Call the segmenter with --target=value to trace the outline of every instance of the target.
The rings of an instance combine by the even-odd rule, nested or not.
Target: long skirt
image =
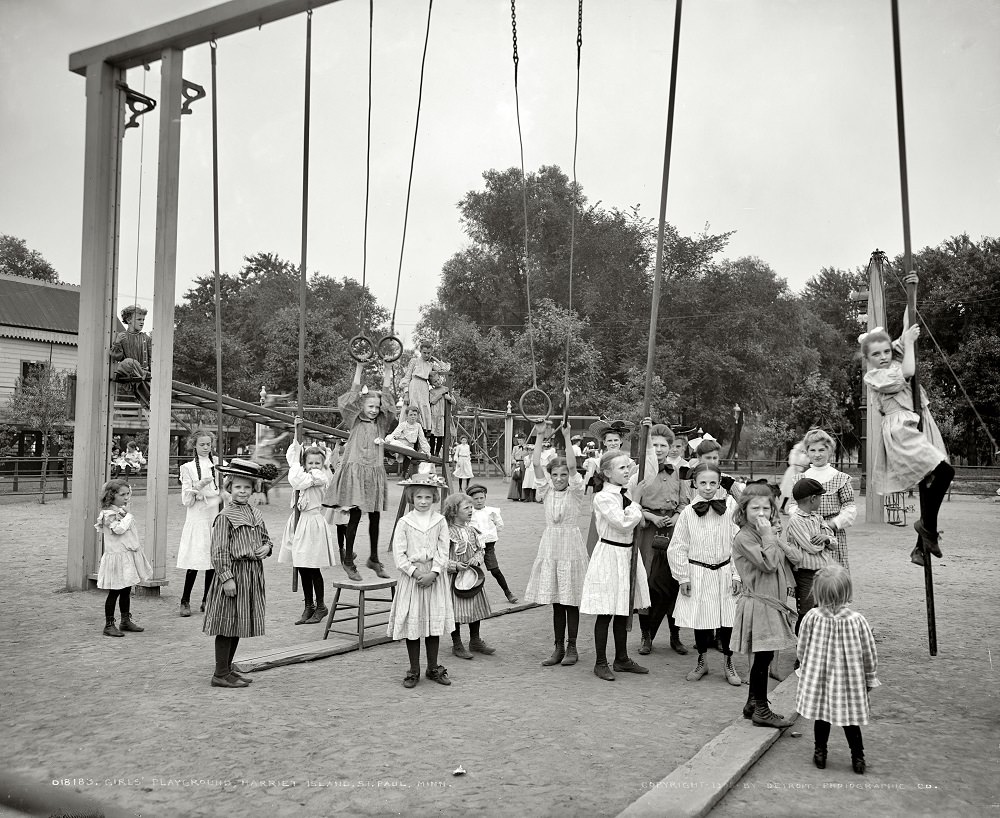
[[[598,542],[590,561],[586,575],[580,605],[581,613],[628,616],[631,612],[629,604],[631,549]],[[650,608],[650,603],[647,576],[642,560],[636,559],[635,593],[632,609]]]
[[[524,601],[540,604],[555,603],[579,607],[589,561],[579,528],[576,524],[556,524],[550,523],[543,533],[536,558],[531,568]]]
[[[286,524],[278,557],[278,563],[290,563],[297,568],[323,568],[338,564],[335,536],[330,525],[323,516],[322,509],[317,507],[303,512],[299,516],[298,524],[296,526],[294,511]]]
[[[431,636],[440,636],[450,633],[454,630],[455,621],[450,584],[447,575],[439,575],[431,586],[422,589],[410,575],[400,572],[396,590],[391,607],[387,627],[387,637],[394,640],[415,639]]]
[[[236,596],[228,597],[223,590],[219,572],[216,571],[208,593],[203,630],[205,634],[232,637],[252,637],[265,635],[265,586],[262,562],[258,560],[242,559],[232,562],[233,577],[236,585]]]
[[[492,612],[484,588],[479,593],[472,597],[460,597],[453,594],[453,603],[455,615],[455,624],[465,624],[482,620],[490,616]]]

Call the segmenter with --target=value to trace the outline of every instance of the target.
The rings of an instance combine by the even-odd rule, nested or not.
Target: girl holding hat
[[[251,680],[235,672],[232,665],[240,638],[262,636],[265,631],[265,584],[262,560],[271,554],[273,546],[260,511],[248,503],[252,494],[259,489],[261,480],[276,478],[274,467],[236,458],[227,467],[217,467],[217,472],[227,477],[224,486],[232,498],[213,523],[211,551],[212,563],[215,573],[207,598],[203,632],[215,636],[216,667],[211,681],[212,687],[239,688],[248,686]]]
[[[396,566],[400,574],[389,615],[387,635],[392,640],[405,639],[410,666],[403,683],[406,688],[414,688],[420,679],[420,638],[424,639],[427,655],[426,677],[442,685],[451,685],[445,668],[438,663],[439,637],[454,630],[454,609],[447,576],[449,540],[448,522],[433,507],[439,500],[439,492],[444,483],[436,474],[420,473],[404,482],[404,497],[412,509],[399,519],[393,533],[392,546]]]
[[[485,555],[485,549],[471,523],[473,508],[472,498],[463,493],[455,493],[446,498],[444,505],[444,514],[449,526],[450,548],[448,570],[456,575],[453,581],[453,599],[455,627],[452,633],[454,654],[459,658],[473,659],[472,651],[487,655],[495,654],[495,649],[487,644],[480,636],[480,622],[492,613],[485,591],[483,564]],[[470,637],[467,650],[462,640],[460,624],[468,624]]]

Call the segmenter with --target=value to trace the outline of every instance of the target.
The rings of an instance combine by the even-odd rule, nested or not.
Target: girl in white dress
[[[317,624],[330,612],[324,601],[325,587],[321,569],[337,564],[333,532],[323,513],[323,498],[334,477],[328,465],[327,452],[318,447],[310,447],[304,451],[297,439],[287,448],[286,457],[289,468],[288,480],[295,493],[292,497],[293,509],[285,528],[278,558],[278,563],[291,563],[299,575],[304,598],[304,611],[295,624]],[[301,423],[301,418],[296,418],[296,424]]]
[[[130,613],[131,587],[153,577],[153,568],[142,551],[133,516],[129,510],[131,488],[125,479],[113,479],[102,486],[101,509],[95,528],[103,534],[103,554],[99,565],[97,587],[108,592],[105,604],[106,624],[103,632],[104,636],[121,637],[126,632],[141,632],[145,630],[132,620]],[[121,630],[116,625],[114,614],[116,600],[120,608],[121,616]]]
[[[458,479],[459,487],[459,492],[464,492],[470,483],[474,475],[472,468],[471,450],[467,436],[461,436],[455,450],[455,461],[454,476]]]
[[[204,611],[206,597],[214,575],[211,560],[211,538],[212,524],[224,501],[220,478],[216,472],[219,460],[213,453],[215,446],[215,435],[207,429],[198,429],[189,439],[189,448],[193,450],[193,460],[180,465],[181,501],[187,510],[177,555],[177,567],[186,571],[180,606],[180,617],[191,617],[190,598],[199,571],[205,571],[204,590],[200,610]]]
[[[641,507],[626,496],[626,487],[633,465],[627,454],[616,449],[603,454],[600,463],[600,471],[605,481],[603,489],[594,497],[593,504],[598,540],[586,572],[580,606],[581,612],[597,614],[595,625],[595,676],[613,682],[615,677],[607,662],[606,651],[609,626],[613,625],[615,648],[614,671],[646,674],[649,670],[634,662],[627,654],[627,620],[633,609],[649,608],[650,604],[646,572],[641,560],[636,559],[634,601],[630,604],[631,570],[634,530],[643,519]]]
[[[588,565],[588,556],[577,521],[584,499],[585,487],[583,477],[577,472],[574,451],[569,438],[570,430],[564,426],[563,431],[567,443],[565,460],[559,458],[550,460],[545,470],[541,466],[541,448],[536,448],[533,459],[533,468],[545,510],[546,524],[530,574],[525,594],[527,603],[552,604],[555,649],[550,657],[542,662],[542,666],[573,665],[578,661],[577,640],[581,598]],[[544,425],[535,427],[536,436],[543,432]]]
[[[938,513],[954,476],[954,469],[948,462],[943,439],[928,409],[926,393],[922,395],[920,416],[915,413],[910,379],[915,375],[915,346],[920,333],[919,325],[914,324],[904,331],[900,340],[894,344],[884,329],[878,328],[860,337],[861,351],[869,367],[863,379],[868,386],[872,403],[882,416],[881,434],[876,449],[872,476],[873,490],[882,495],[906,491],[916,484],[919,490],[920,518],[913,524],[919,536],[911,555],[912,562],[922,566],[924,545],[934,556],[942,557],[939,541]],[[910,273],[903,283],[916,283],[917,277]]]
[[[686,677],[690,682],[699,680],[708,672],[705,657],[716,630],[725,657],[724,670],[726,681],[737,687],[741,681],[733,666],[730,642],[735,615],[737,597],[741,592],[741,585],[733,570],[732,557],[732,544],[738,529],[733,519],[738,505],[730,496],[717,497],[721,476],[717,467],[702,462],[691,475],[697,492],[693,502],[684,509],[678,518],[668,552],[671,571],[678,583],[680,592],[675,605],[674,614],[677,626],[693,628],[699,658],[696,667]]]
[[[403,683],[406,688],[414,688],[420,679],[420,638],[424,639],[427,655],[426,677],[443,685],[451,685],[446,669],[438,663],[440,637],[455,630],[455,620],[450,585],[447,574],[450,545],[448,523],[433,507],[439,500],[439,491],[443,482],[434,474],[416,474],[406,483],[405,498],[414,508],[398,520],[392,539],[393,554],[400,576],[389,614],[387,637],[396,640],[405,639],[410,666]]]

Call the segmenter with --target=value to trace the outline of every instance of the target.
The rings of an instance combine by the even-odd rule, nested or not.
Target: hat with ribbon
[[[278,469],[272,464],[263,464],[250,460],[238,458],[234,458],[226,464],[216,467],[217,473],[230,477],[247,477],[251,479],[268,481],[276,479],[278,475]]]
[[[455,595],[461,598],[471,598],[480,592],[483,588],[485,581],[485,573],[481,567],[477,565],[469,565],[459,570],[456,575],[453,584],[453,588]]]
[[[400,481],[398,485],[405,486],[427,486],[437,488],[443,488],[447,487],[446,482],[440,476],[435,473],[428,473],[419,472],[412,475],[408,478]]]
[[[612,421],[600,420],[590,425],[589,430],[592,435],[602,442],[607,435],[612,433],[624,438],[633,432],[634,425],[624,420],[614,420]]]

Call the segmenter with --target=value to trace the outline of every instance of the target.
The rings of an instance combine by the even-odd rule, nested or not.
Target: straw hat
[[[471,565],[460,570],[456,575],[453,585],[455,595],[461,598],[469,598],[474,596],[480,592],[483,588],[485,580],[485,574],[481,566]]]

